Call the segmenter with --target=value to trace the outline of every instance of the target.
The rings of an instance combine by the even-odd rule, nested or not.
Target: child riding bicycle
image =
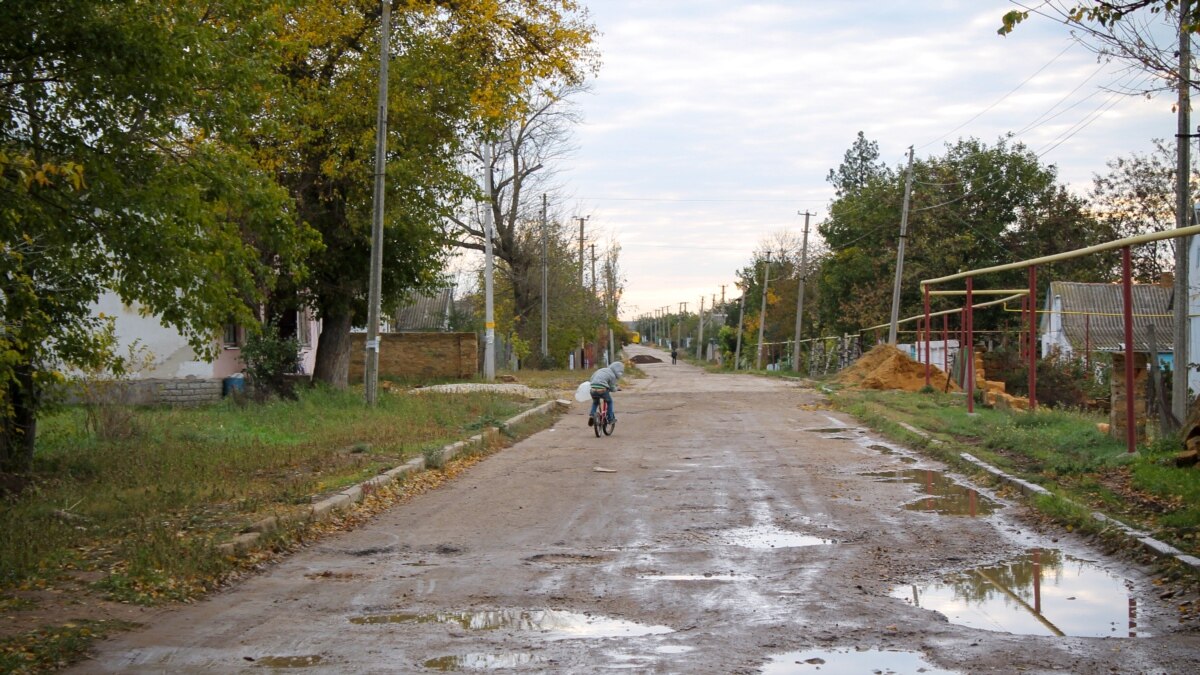
[[[608,416],[608,422],[616,422],[615,413],[611,392],[618,390],[617,382],[623,373],[623,363],[618,361],[599,369],[590,377],[590,393],[592,400],[592,405],[587,424],[592,427],[600,400],[605,400],[607,404]]]

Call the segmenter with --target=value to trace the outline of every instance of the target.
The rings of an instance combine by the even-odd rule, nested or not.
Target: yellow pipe
[[[1029,289],[989,289],[987,290],[973,290],[972,295],[1002,295],[1007,294],[1028,295]],[[952,290],[950,291],[929,291],[930,296],[966,296],[966,290]]]
[[[1004,298],[981,303],[972,304],[972,308],[976,309],[1001,304],[1011,300],[1014,300],[1029,292],[1024,290],[1024,292]],[[929,314],[930,318],[960,312],[961,308],[957,309],[945,310],[934,312]],[[898,321],[897,324],[908,322],[924,318],[925,314],[915,315]],[[890,326],[890,323],[860,329],[859,333]]]
[[[1084,256],[1116,249],[1172,238],[1196,235],[1200,234],[1200,225],[1129,237],[1071,251],[1027,260],[1019,262],[993,266],[921,281],[920,286],[932,285],[998,272],[1021,269]]]

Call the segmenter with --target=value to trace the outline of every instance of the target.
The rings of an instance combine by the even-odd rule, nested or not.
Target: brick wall
[[[1113,363],[1111,376],[1110,434],[1114,438],[1122,441],[1126,439],[1126,400],[1125,355],[1119,352],[1112,355]],[[1146,437],[1147,393],[1146,389],[1148,378],[1147,357],[1146,353],[1134,353],[1134,409],[1136,437],[1139,442],[1144,441]]]
[[[384,376],[419,379],[452,378],[470,378],[478,373],[478,340],[475,333],[444,333],[411,332],[380,334],[379,375]],[[363,381],[366,333],[352,333],[351,338],[351,349],[349,371],[349,381],[354,384]]]
[[[147,405],[164,404],[184,406],[191,406],[217,402],[223,397],[223,383],[222,379],[190,376],[185,378],[173,378],[165,379],[153,378],[93,383],[87,384],[76,382],[69,383],[64,391],[66,403],[77,404],[90,400],[131,405]],[[85,386],[89,388],[90,394],[83,392]]]

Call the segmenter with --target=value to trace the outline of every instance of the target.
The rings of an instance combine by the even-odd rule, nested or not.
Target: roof
[[[417,295],[410,297],[407,303],[398,308],[395,314],[395,331],[441,331],[448,330],[448,317],[451,310],[449,303],[453,302],[452,289],[443,289],[431,295]]]
[[[1051,283],[1047,299],[1047,312],[1041,316],[1040,330],[1043,334],[1048,330],[1050,313],[1054,297],[1061,297],[1063,333],[1070,344],[1080,349],[1090,342],[1092,350],[1118,350],[1125,342],[1123,317],[1124,307],[1122,286],[1118,284],[1055,281]],[[1149,325],[1153,325],[1156,345],[1160,352],[1172,352],[1174,334],[1171,302],[1173,289],[1156,284],[1134,284],[1132,288],[1134,344],[1139,349],[1148,349]]]

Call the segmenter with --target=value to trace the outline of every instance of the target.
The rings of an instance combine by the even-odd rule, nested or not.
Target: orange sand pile
[[[868,389],[918,391],[925,386],[926,366],[913,360],[905,353],[890,345],[878,345],[837,376],[836,381],[845,385]],[[940,391],[960,391],[959,387],[953,382],[937,367],[931,367],[930,372],[930,385]]]

